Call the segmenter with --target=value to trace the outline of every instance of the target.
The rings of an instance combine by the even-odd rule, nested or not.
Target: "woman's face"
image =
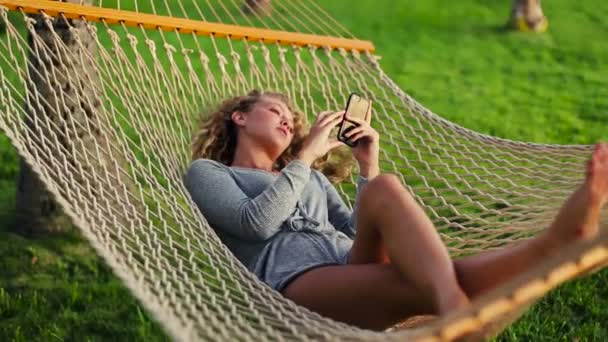
[[[263,96],[253,107],[250,112],[244,114],[239,123],[243,133],[248,135],[254,141],[258,142],[265,146],[279,150],[281,154],[290,144],[293,138],[294,132],[294,118],[293,114],[282,100],[269,96]]]

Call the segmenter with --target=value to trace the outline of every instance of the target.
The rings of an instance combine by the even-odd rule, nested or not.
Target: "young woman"
[[[608,146],[598,143],[587,166],[586,180],[567,200],[548,229],[534,238],[505,248],[452,261],[430,220],[397,178],[391,174],[379,174],[379,134],[365,121],[353,118],[360,126],[350,132],[350,140],[358,142],[351,152],[360,169],[354,213],[349,210],[327,177],[338,181],[348,173],[348,168],[332,165],[327,158],[328,152],[344,144],[330,137],[330,132],[341,120],[343,112],[322,112],[307,133],[301,114],[295,111],[286,97],[280,94],[254,92],[225,101],[202,125],[193,142],[193,161],[185,178],[185,183],[199,209],[237,258],[263,281],[295,302],[328,317],[364,328],[382,330],[415,314],[443,314],[467,305],[472,298],[510,279],[537,261],[578,240],[594,238],[598,231],[600,210],[608,196]],[[324,169],[328,176],[317,170]]]

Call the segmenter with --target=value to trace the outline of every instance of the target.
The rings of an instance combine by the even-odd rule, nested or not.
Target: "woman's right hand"
[[[304,141],[301,149],[298,154],[298,158],[306,162],[310,165],[317,159],[323,156],[333,149],[340,146],[344,146],[345,144],[338,140],[328,138],[331,131],[336,125],[340,123],[345,112],[343,111],[336,112],[326,111],[319,114]]]

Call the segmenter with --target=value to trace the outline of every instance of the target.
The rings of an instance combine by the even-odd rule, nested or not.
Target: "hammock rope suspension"
[[[262,283],[242,265],[222,243],[191,200],[181,178],[190,162],[190,143],[198,119],[221,100],[256,88],[286,93],[311,121],[319,111],[341,109],[349,92],[355,90],[374,101],[374,127],[381,133],[381,169],[398,175],[430,217],[452,256],[456,257],[492,249],[533,236],[547,227],[568,194],[583,180],[582,166],[591,152],[591,146],[531,144],[493,137],[468,130],[437,116],[404,92],[383,72],[370,42],[358,40],[313,2],[295,0],[273,1],[273,16],[245,15],[241,0],[173,1],[134,1],[130,7],[107,8],[68,3],[40,0],[0,0],[0,17],[7,29],[0,39],[0,128],[94,247],[137,298],[176,340],[402,340],[406,338],[428,340],[452,339],[470,331],[485,334],[500,330],[548,290],[574,277],[601,267],[608,261],[608,235],[603,231],[598,239],[575,245],[476,301],[468,309],[415,328],[373,332],[331,320],[294,304]],[[349,206],[353,206],[354,176],[336,187]],[[608,219],[604,211],[600,224],[606,227]]]

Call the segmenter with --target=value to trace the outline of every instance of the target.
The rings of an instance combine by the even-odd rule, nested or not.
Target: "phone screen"
[[[350,130],[358,126],[358,124],[347,120],[346,116],[350,117],[354,117],[362,119],[366,119],[367,114],[371,105],[371,101],[364,98],[354,93],[350,95],[347,105],[345,113],[346,114],[341,123],[340,129],[338,133],[338,139],[343,142],[352,147],[356,146],[356,142],[352,142],[343,136]]]

